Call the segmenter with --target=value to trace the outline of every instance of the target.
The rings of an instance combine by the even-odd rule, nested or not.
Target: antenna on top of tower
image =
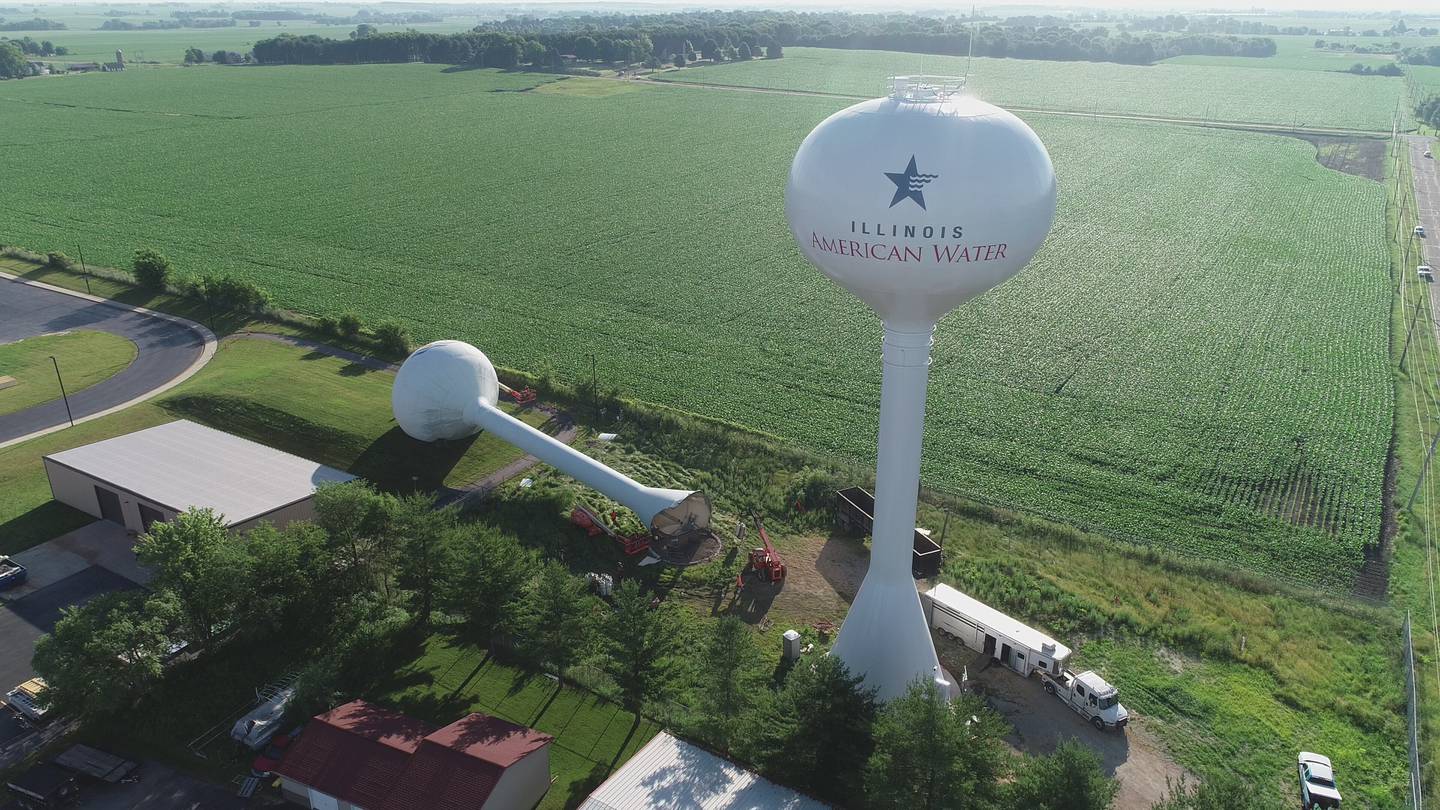
[[[973,61],[973,49],[976,31],[976,8],[972,5],[971,25],[968,35],[968,45],[967,62],[965,74],[965,78],[967,82],[970,74]]]

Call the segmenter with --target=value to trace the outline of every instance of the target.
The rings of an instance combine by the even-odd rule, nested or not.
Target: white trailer
[[[939,584],[924,594],[923,603],[932,627],[1027,677],[1038,669],[1059,676],[1068,664],[1072,650],[1050,637],[992,608],[945,584]]]

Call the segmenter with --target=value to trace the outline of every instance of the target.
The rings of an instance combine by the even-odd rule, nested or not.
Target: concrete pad
[[[121,526],[102,519],[81,528],[11,556],[29,570],[27,583],[3,592],[4,601],[14,602],[94,565],[99,565],[139,585],[147,585],[154,574],[137,561],[133,549],[136,539]]]

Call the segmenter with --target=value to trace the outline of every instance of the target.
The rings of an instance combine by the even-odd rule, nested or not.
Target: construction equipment
[[[737,577],[737,588],[744,588],[747,578],[753,574],[762,581],[772,584],[782,583],[786,576],[787,568],[774,548],[759,515],[752,515],[758,535],[763,543],[762,547],[752,549],[746,566]]]
[[[594,537],[602,533],[610,537],[620,544],[623,551],[627,556],[635,556],[649,551],[651,540],[649,533],[622,534],[616,531],[605,521],[584,505],[577,504],[573,509],[570,518],[572,523],[586,531],[587,536]]]

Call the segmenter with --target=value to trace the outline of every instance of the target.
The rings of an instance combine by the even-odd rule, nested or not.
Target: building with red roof
[[[398,712],[357,699],[313,718],[276,769],[285,799],[318,810],[528,810],[538,803],[550,786],[549,747],[554,738],[532,729],[482,714],[472,714],[439,729]]]

